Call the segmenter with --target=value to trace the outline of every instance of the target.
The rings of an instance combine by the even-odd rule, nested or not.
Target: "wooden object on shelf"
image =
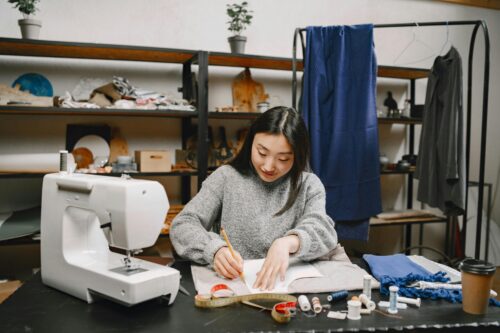
[[[164,226],[161,231],[161,234],[165,235],[169,234],[170,227],[171,225],[173,220],[176,216],[184,207],[184,205],[171,205],[168,211],[167,216],[165,220]]]
[[[423,210],[418,210],[408,209],[410,210],[405,210],[393,211],[383,212],[377,215],[377,218],[384,220],[393,220],[409,218],[437,216],[429,211]]]
[[[71,152],[73,156],[78,169],[82,169],[83,168],[87,169],[92,162],[93,164],[94,158],[92,151],[87,148],[83,147],[79,147],[77,148],[76,148]]]
[[[434,216],[429,216],[427,217],[419,217],[399,219],[389,220],[385,220],[374,217],[370,218],[370,226],[380,226],[397,225],[416,224],[420,224],[440,222],[446,222],[446,219],[444,217]]]
[[[408,210],[394,211],[384,212],[377,215],[377,216],[370,219],[370,226],[395,225],[400,225],[418,223],[418,224],[440,222],[445,222],[447,217],[440,216],[433,213],[429,211],[423,210],[414,210],[410,209]]]
[[[169,151],[159,150],[139,150],[135,152],[135,160],[138,165],[139,172],[171,172],[171,159]]]
[[[245,68],[245,70],[238,74],[234,80],[232,85],[233,101],[233,105],[237,106],[239,111],[244,112],[257,112],[257,105],[259,102],[263,102],[267,100],[268,96],[265,92],[263,84],[253,80],[249,68]]]
[[[119,128],[113,128],[112,131],[112,137],[110,141],[110,150],[109,163],[113,163],[117,161],[117,157],[120,156],[125,156],[129,155],[128,146],[127,142],[126,141],[121,134]]]

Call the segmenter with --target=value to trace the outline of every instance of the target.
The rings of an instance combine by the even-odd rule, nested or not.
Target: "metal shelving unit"
[[[372,25],[375,29],[396,28],[404,28],[417,26],[422,27],[451,26],[468,26],[473,28],[470,40],[467,69],[468,79],[466,87],[467,93],[466,118],[466,147],[465,151],[466,167],[466,176],[465,183],[469,185],[471,134],[472,104],[472,74],[474,59],[474,49],[478,30],[482,30],[484,38],[484,64],[483,75],[484,83],[482,89],[482,105],[480,138],[479,178],[477,184],[479,188],[476,222],[475,258],[479,259],[482,233],[483,193],[485,173],[486,147],[488,114],[489,79],[490,65],[490,40],[487,25],[484,20],[474,20],[472,21],[446,21],[424,22],[410,22]],[[426,77],[428,70],[424,69],[389,67],[378,66],[378,77],[384,77],[406,79],[410,79],[410,92],[412,107],[414,102],[415,90],[415,80]],[[297,83],[296,72],[302,69],[302,61],[297,60],[297,37],[300,37],[302,51],[305,55],[305,40],[302,34],[305,30],[304,28],[296,28],[293,43],[293,57],[292,104],[295,108],[297,99]],[[468,193],[466,192],[463,226],[461,233],[461,246],[465,252],[465,242],[467,230],[467,209]],[[414,124],[410,122],[410,151],[414,145]],[[411,229],[409,226],[406,231],[406,243],[411,239]],[[412,189],[410,184],[412,177],[410,173],[408,178],[410,194]],[[410,197],[409,195],[407,206],[411,207]]]
[[[196,111],[123,109],[94,109],[24,106],[12,105],[0,106],[0,116],[7,115],[29,116],[34,115],[48,116],[131,117],[144,117],[177,118],[182,120],[182,143],[184,150],[190,133],[192,119],[197,119],[199,137],[206,133],[207,121],[207,85],[208,79],[207,52],[188,50],[120,45],[84,43],[76,43],[53,41],[4,38],[0,38],[0,55],[7,56],[37,57],[75,59],[126,61],[148,62],[181,64],[183,68],[182,73],[182,88],[183,98],[196,100]],[[201,144],[198,155],[198,171],[192,172],[132,173],[136,176],[182,176],[182,200],[185,204],[190,198],[190,178],[198,175],[200,187],[207,174],[206,148]],[[0,178],[20,178],[41,177],[45,173],[6,173],[0,174]],[[194,97],[192,77],[193,65],[198,65],[197,96]],[[109,174],[114,177],[121,174]]]

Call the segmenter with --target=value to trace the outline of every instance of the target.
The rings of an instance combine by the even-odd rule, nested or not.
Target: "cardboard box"
[[[135,151],[135,160],[138,165],[139,172],[171,172],[171,157],[169,151],[157,150],[153,150],[149,151],[143,150]]]

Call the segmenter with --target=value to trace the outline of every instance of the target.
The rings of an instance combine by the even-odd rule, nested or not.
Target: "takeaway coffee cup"
[[[473,259],[466,259],[461,262],[459,267],[461,271],[463,303],[463,311],[472,314],[482,314],[486,313],[490,295],[490,291],[492,287],[493,279],[496,267],[489,263],[484,261]]]

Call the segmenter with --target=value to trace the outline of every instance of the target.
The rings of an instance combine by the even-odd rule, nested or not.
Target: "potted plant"
[[[36,4],[41,0],[8,0],[8,2],[14,4],[14,8],[17,8],[23,15],[23,19],[18,20],[18,23],[21,29],[22,38],[29,39],[38,39],[39,33],[41,26],[41,21],[31,18],[31,15],[35,13],[37,10]]]
[[[244,53],[245,45],[247,38],[243,36],[241,36],[241,32],[246,29],[247,26],[250,25],[252,17],[252,12],[247,9],[248,4],[246,1],[238,4],[227,5],[227,14],[230,19],[227,23],[229,24],[228,30],[234,35],[228,38],[232,54],[233,53]]]

